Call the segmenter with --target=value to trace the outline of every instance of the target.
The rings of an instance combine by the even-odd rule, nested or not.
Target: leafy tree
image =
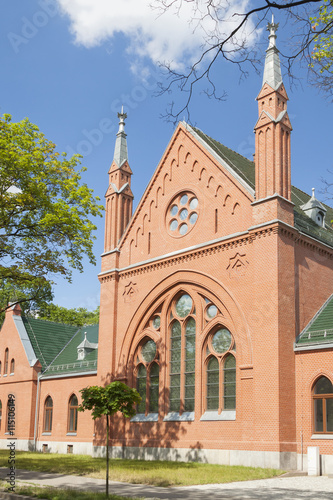
[[[45,138],[36,125],[32,124],[27,118],[17,123],[12,122],[10,115],[6,114],[0,117],[0,281],[0,306],[2,310],[6,309],[8,294],[14,295],[15,302],[21,302],[49,300],[54,277],[63,276],[70,282],[72,270],[76,269],[82,272],[82,258],[87,255],[90,263],[96,263],[92,250],[95,226],[91,221],[91,217],[100,216],[103,208],[87,186],[81,182],[81,174],[85,169],[75,170],[80,161],[78,154],[68,159],[65,153],[59,154],[55,149],[55,144]]]
[[[109,497],[109,438],[110,416],[120,411],[126,418],[130,418],[134,416],[136,412],[135,407],[142,399],[136,390],[119,381],[115,381],[104,387],[98,386],[91,386],[80,390],[82,397],[82,402],[78,409],[80,411],[91,410],[93,419],[101,418],[104,414],[106,418],[106,496]]]
[[[99,320],[99,306],[93,311],[89,311],[85,308],[74,308],[68,309],[64,307],[56,305],[52,303],[47,303],[38,310],[38,317],[41,319],[72,325],[76,326],[80,326],[98,324]]]
[[[317,34],[314,38],[315,43],[313,51],[311,55],[312,59],[311,67],[315,69],[315,74],[318,75],[317,82],[320,86],[328,92],[333,88],[333,5],[333,0],[324,0],[324,3],[320,6],[318,15],[310,18],[313,31]]]
[[[332,71],[333,55],[332,51],[333,33],[333,0],[267,0],[231,2],[227,0],[153,0],[152,5],[161,14],[168,10],[180,15],[182,8],[192,8],[190,22],[195,30],[201,27],[205,34],[202,52],[198,59],[182,72],[168,63],[161,64],[167,69],[168,83],[161,87],[161,93],[170,93],[174,87],[186,93],[185,104],[178,110],[172,105],[166,117],[176,122],[185,110],[189,116],[189,105],[196,85],[203,81],[209,82],[205,91],[208,96],[223,100],[226,95],[224,91],[219,92],[213,74],[213,68],[217,59],[223,59],[238,66],[241,78],[246,77],[250,68],[258,72],[263,57],[257,53],[257,43],[253,43],[255,35],[259,36],[262,30],[270,19],[272,13],[279,12],[279,21],[292,25],[293,37],[285,52],[280,54],[291,79],[295,78],[294,64],[298,62],[309,70],[309,79],[316,84],[330,96],[333,95],[333,75]]]

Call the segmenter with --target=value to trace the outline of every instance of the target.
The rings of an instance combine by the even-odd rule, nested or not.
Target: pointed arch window
[[[177,297],[172,305],[169,317],[170,341],[170,356],[169,360],[170,384],[169,411],[178,413],[189,412],[193,412],[195,404],[195,354],[196,332],[195,307],[191,296],[185,293]]]
[[[143,342],[139,345],[136,356],[136,360],[137,364],[136,369],[136,384],[137,390],[142,399],[137,408],[137,413],[147,415],[153,413],[158,413],[159,407],[159,374],[158,353],[156,343],[151,339],[145,338]],[[152,321],[153,321],[154,328],[159,328],[160,322],[160,316],[155,316]]]
[[[4,374],[7,374],[8,372],[8,364],[9,354],[9,350],[7,347],[5,351],[4,364]]]
[[[1,431],[2,417],[2,402],[0,399],[0,429]]]
[[[44,429],[43,427],[44,432],[50,432],[52,431],[53,411],[53,402],[52,397],[48,396],[45,401],[44,408]]]
[[[15,360],[13,357],[10,364],[10,373],[11,375],[14,374],[15,368]]]
[[[78,401],[77,397],[74,393],[70,398],[69,402],[68,413],[68,432],[76,432],[77,430],[78,418]]]
[[[313,417],[314,433],[333,433],[333,385],[331,381],[326,377],[322,375],[317,381],[314,386],[313,391]]]
[[[206,411],[213,411],[219,414],[225,410],[236,410],[236,363],[235,354],[236,346],[232,335],[229,330],[221,326],[217,326],[209,335],[206,344],[206,357],[205,361],[206,371]]]

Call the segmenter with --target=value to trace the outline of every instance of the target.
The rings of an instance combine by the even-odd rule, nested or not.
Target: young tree
[[[80,411],[91,410],[93,419],[101,418],[104,414],[106,418],[106,496],[109,497],[109,440],[110,416],[120,411],[127,419],[132,417],[136,414],[135,406],[141,401],[141,397],[136,390],[119,381],[115,381],[104,387],[98,386],[87,387],[81,390],[82,402],[78,409]]]
[[[152,5],[162,16],[165,11],[172,11],[177,15],[182,15],[182,10],[191,8],[192,15],[187,21],[193,26],[193,30],[200,29],[204,34],[202,51],[197,60],[181,71],[166,62],[161,65],[167,69],[168,83],[161,87],[161,93],[169,93],[175,87],[186,94],[185,103],[179,110],[172,105],[166,116],[175,122],[185,112],[189,115],[189,106],[195,86],[202,81],[208,81],[207,96],[219,99],[225,99],[225,91],[218,92],[218,85],[213,75],[213,68],[218,58],[237,65],[240,71],[241,78],[247,76],[249,68],[258,72],[262,57],[258,57],[257,48],[260,33],[271,19],[271,15],[278,12],[279,22],[284,22],[292,26],[292,43],[286,44],[286,52],[282,51],[282,43],[280,43],[281,57],[291,78],[295,78],[294,66],[296,62],[306,66],[311,81],[330,96],[333,96],[333,55],[332,51],[333,33],[333,0],[261,0],[256,1],[250,0],[229,2],[229,0],[153,0]]]
[[[92,250],[95,226],[91,221],[91,217],[100,216],[103,208],[87,186],[81,182],[81,174],[85,169],[77,170],[79,156],[75,155],[68,160],[65,153],[59,154],[55,149],[55,144],[45,138],[36,125],[32,124],[27,118],[17,123],[13,123],[10,115],[6,114],[0,117],[0,281],[0,298],[7,298],[8,293],[16,295],[14,302],[49,300],[54,277],[60,275],[70,281],[73,268],[82,271],[82,258],[86,255],[91,263],[96,263]],[[0,303],[2,310],[6,309],[7,303]]]

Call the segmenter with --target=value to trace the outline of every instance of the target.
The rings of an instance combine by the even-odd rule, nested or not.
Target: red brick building
[[[284,468],[306,468],[307,447],[319,446],[323,473],[333,471],[333,210],[291,185],[290,150],[291,126],[287,110],[287,94],[282,80],[278,51],[275,44],[277,25],[271,23],[262,88],[258,96],[259,116],[255,128],[256,139],[254,163],[184,122],[178,125],[136,210],[132,214],[131,169],[128,162],[124,112],[119,113],[120,123],[106,197],[105,244],[100,275],[101,295],[99,332],[93,327],[79,329],[21,317],[18,307],[9,310],[0,335],[2,425],[0,431],[1,442],[4,447],[8,434],[8,395],[13,394],[15,402],[15,434],[21,447],[67,452],[103,453],[103,425],[92,421],[88,413],[77,414],[81,388],[117,379],[137,388],[143,399],[132,421],[114,420],[110,441],[113,456],[190,460]]]

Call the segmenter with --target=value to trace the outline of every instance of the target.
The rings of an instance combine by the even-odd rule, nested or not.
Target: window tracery
[[[152,311],[139,335],[139,343],[133,352],[134,370],[134,383],[142,399],[137,409],[138,414],[133,421],[157,420],[159,411],[163,408],[165,421],[194,419],[195,406],[203,418],[204,412],[210,412],[209,419],[226,411],[222,419],[235,419],[236,397],[236,343],[233,335],[226,325],[231,324],[223,304],[218,305],[195,289],[178,287],[174,294]],[[166,391],[162,391],[161,382],[165,380]],[[199,374],[203,383],[196,384]]]
[[[141,342],[137,350],[136,358],[136,388],[141,397],[141,401],[138,405],[137,412],[141,414],[158,413],[159,401],[159,372],[158,355],[156,343],[150,338],[146,337],[143,342]],[[152,321],[157,318],[155,316]]]

